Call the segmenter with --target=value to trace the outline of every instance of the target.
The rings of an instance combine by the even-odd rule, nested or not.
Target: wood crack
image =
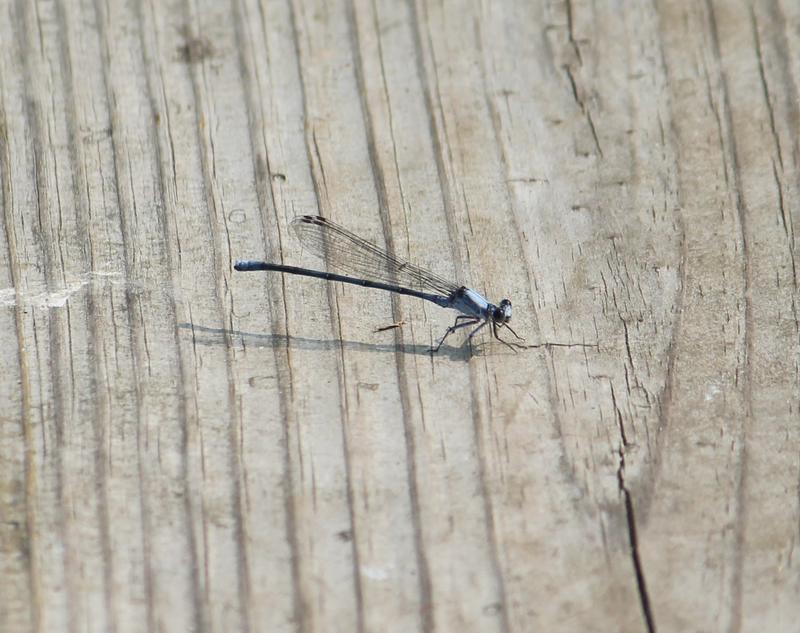
[[[623,445],[618,448],[619,462],[617,473],[619,491],[623,495],[625,514],[628,531],[628,539],[632,563],[634,569],[638,594],[648,633],[655,633],[656,627],[646,583],[644,568],[640,557],[637,528],[632,496],[625,480],[625,460],[624,437],[623,433]]]

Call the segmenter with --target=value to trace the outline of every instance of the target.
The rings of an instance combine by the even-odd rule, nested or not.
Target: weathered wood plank
[[[791,630],[800,614],[795,546],[800,512],[799,339],[797,264],[800,8],[788,2],[531,3],[524,1],[259,0],[156,2],[18,1],[4,5],[0,28],[0,330],[6,352],[0,361],[0,630],[114,630],[288,631]],[[450,343],[433,359],[426,352],[452,317],[415,300],[275,275],[232,275],[231,260],[250,256],[316,267],[287,226],[300,213],[321,213],[429,267],[514,303],[514,326],[532,346],[518,355],[484,337],[473,349]]]
[[[756,9],[724,3],[693,7],[668,6],[664,22],[666,64],[672,90],[674,131],[680,157],[679,170],[685,240],[683,263],[682,313],[674,335],[673,370],[665,404],[667,412],[650,517],[654,539],[644,542],[645,561],[659,579],[677,569],[686,592],[680,602],[660,598],[657,613],[667,626],[710,628],[791,630],[798,578],[790,560],[797,529],[771,515],[776,502],[790,515],[797,512],[797,443],[797,318],[796,250],[790,200],[797,187],[796,159],[798,111],[779,93],[796,94],[796,77],[775,92],[791,56],[781,15],[789,6],[765,5]],[[660,540],[670,544],[670,556],[654,549]],[[674,519],[686,512],[694,518],[687,526]],[[781,154],[795,156],[782,165]]]

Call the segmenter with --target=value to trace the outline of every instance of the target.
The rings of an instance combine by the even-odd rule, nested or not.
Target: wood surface
[[[797,241],[800,224],[800,4],[793,0],[656,0],[649,2],[502,0],[4,0],[0,8],[0,632],[259,631],[268,632],[797,631],[800,624],[800,336]],[[434,358],[426,352],[455,314],[419,300],[277,274],[233,273],[232,260],[249,257],[310,267],[322,265],[300,247],[288,224],[297,214],[322,214],[424,266],[514,305],[513,325],[530,347],[516,354],[484,335],[467,345],[455,334]]]

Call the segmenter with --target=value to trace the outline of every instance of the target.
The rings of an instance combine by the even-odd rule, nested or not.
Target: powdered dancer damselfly
[[[459,286],[378,247],[348,230],[320,216],[303,215],[296,218],[291,223],[303,246],[323,258],[330,267],[349,274],[345,275],[253,260],[238,260],[233,267],[238,271],[272,271],[300,275],[384,290],[423,299],[442,307],[457,310],[460,314],[431,352],[436,353],[449,335],[459,329],[473,325],[478,325],[469,335],[468,340],[487,325],[491,324],[494,337],[513,350],[515,345],[521,348],[525,346],[503,340],[498,333],[501,328],[506,327],[518,340],[522,340],[509,325],[512,313],[512,304],[505,298],[497,305],[490,303],[478,292],[465,286]]]

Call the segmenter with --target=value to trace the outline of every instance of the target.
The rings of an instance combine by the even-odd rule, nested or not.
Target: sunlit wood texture
[[[250,631],[277,632],[790,631],[800,622],[800,430],[798,410],[798,300],[800,5],[795,0],[618,2],[325,0],[8,0],[0,10],[0,343],[0,628],[3,632]],[[300,213],[320,213],[440,273],[472,285],[492,299],[512,298],[515,328],[531,347],[516,354],[484,335],[465,348],[456,334],[434,359],[426,351],[455,315],[417,300],[275,274],[232,273],[231,260],[245,257],[318,267],[287,226]]]

